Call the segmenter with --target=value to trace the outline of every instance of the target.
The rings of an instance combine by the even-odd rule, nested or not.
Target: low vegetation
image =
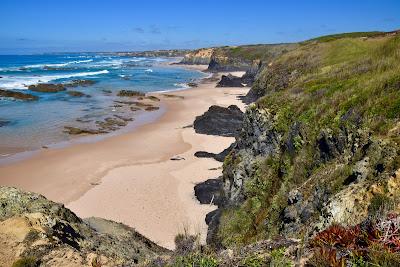
[[[333,226],[314,239],[313,248],[318,249],[318,238],[338,229],[346,234],[358,230],[350,237],[357,239],[370,232],[361,231],[360,224],[368,215],[379,213],[381,204],[390,204],[392,210],[398,211],[398,205],[392,204],[399,192],[392,189],[390,182],[397,183],[395,171],[400,168],[400,160],[398,147],[400,114],[400,34],[387,34],[373,32],[326,36],[305,42],[296,48],[283,54],[262,69],[252,89],[260,97],[247,113],[252,114],[263,111],[271,116],[269,135],[278,137],[279,142],[275,147],[276,151],[265,156],[257,154],[257,159],[252,161],[252,166],[246,170],[242,189],[243,201],[228,206],[223,212],[218,235],[224,247],[235,247],[253,243],[259,240],[281,236],[298,238],[304,240],[328,226],[339,217],[343,226]],[[357,247],[351,242],[352,251],[337,259],[337,263],[332,260],[331,264],[353,263],[357,266],[395,266],[386,263],[395,263],[398,256],[395,247],[379,241],[379,236],[374,236],[374,241],[363,239],[367,244]],[[243,161],[238,156],[253,148],[248,147],[231,152],[224,164],[224,180],[232,179]],[[324,265],[317,264],[320,259],[315,259],[317,266],[326,266],[332,251],[324,251]],[[288,198],[294,192],[298,192],[299,197],[294,204]],[[335,204],[338,213],[331,213],[328,199]],[[372,222],[374,227],[383,221],[398,220],[393,217]],[[339,206],[347,204],[352,206],[346,209]]]

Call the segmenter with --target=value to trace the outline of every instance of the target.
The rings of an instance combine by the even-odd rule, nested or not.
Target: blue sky
[[[242,0],[238,1],[216,0],[188,1],[124,0],[0,0],[0,54],[13,54],[73,51],[114,51],[180,48],[193,48],[222,45],[288,42],[299,41],[322,35],[344,32],[380,30],[388,31],[400,28],[400,0],[394,0],[285,0],[277,1]]]

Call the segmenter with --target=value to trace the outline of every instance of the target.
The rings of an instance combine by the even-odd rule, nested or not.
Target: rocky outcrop
[[[201,204],[213,204],[218,206],[222,204],[223,199],[221,195],[222,183],[222,179],[220,178],[216,178],[218,179],[210,179],[204,182],[195,185],[194,189],[196,198],[198,199]]]
[[[79,91],[68,91],[67,94],[73,97],[90,97],[90,95],[88,95]]]
[[[93,85],[97,82],[93,80],[85,80],[81,79],[79,80],[74,80],[70,82],[64,84],[65,87],[79,87],[77,86],[85,87]]]
[[[70,126],[64,126],[64,132],[69,134],[72,135],[93,135],[107,133],[109,132],[105,130],[96,129],[84,128],[82,128]]]
[[[217,83],[217,87],[244,87],[243,83],[242,82],[242,78],[240,77],[235,76],[231,74],[227,74],[229,75],[222,75],[221,80]]]
[[[146,95],[143,92],[131,90],[122,90],[118,92],[117,96],[124,97],[142,97]]]
[[[227,72],[232,71],[246,71],[253,68],[258,66],[260,62],[264,62],[268,64],[278,57],[296,48],[298,44],[267,44],[263,45],[255,45],[233,46],[219,47],[214,49],[210,60],[208,70],[211,71],[223,71]]]
[[[235,144],[233,142],[229,147],[225,149],[221,152],[217,154],[204,151],[198,151],[193,155],[199,158],[212,158],[216,160],[216,161],[223,162],[225,158],[230,152],[233,148]]]
[[[165,250],[125,225],[98,218],[91,218],[85,221],[81,219],[62,205],[48,200],[41,195],[25,192],[18,189],[7,187],[0,187],[0,243],[2,248],[0,252],[0,262],[6,266],[10,266],[18,259],[30,259],[43,266],[133,266],[144,263],[162,253],[169,253]]]
[[[246,86],[252,86],[255,80],[258,73],[262,67],[262,61],[260,60],[254,60],[252,64],[249,69],[246,70],[245,74],[241,77],[243,85],[244,84],[246,84]]]
[[[195,118],[194,124],[194,128],[196,133],[206,134],[210,135],[229,136],[233,137],[237,134],[242,124],[243,117],[243,113],[236,105],[232,105],[227,108],[222,107],[213,105],[202,115]]]
[[[224,166],[224,189],[227,206],[236,206],[244,200],[244,185],[247,180],[255,174],[255,165],[259,159],[274,155],[280,153],[280,144],[282,136],[279,132],[275,130],[274,119],[274,115],[267,110],[263,109],[257,109],[256,105],[251,105],[247,110],[244,116],[242,127],[235,143],[234,143],[232,152],[228,156],[228,161],[231,163]]]
[[[37,85],[32,85],[28,86],[28,89],[32,91],[46,93],[54,93],[67,90],[63,84],[35,84]]]
[[[11,98],[16,100],[31,101],[35,101],[39,99],[37,96],[30,94],[23,93],[18,91],[8,90],[4,90],[0,89],[0,97]]]

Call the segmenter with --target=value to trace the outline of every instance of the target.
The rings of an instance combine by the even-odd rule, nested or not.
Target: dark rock
[[[175,95],[169,94],[163,94],[164,97],[171,98],[175,98],[184,99],[184,96]]]
[[[10,124],[11,122],[11,121],[3,119],[0,119],[0,127],[6,126]]]
[[[146,95],[142,92],[131,90],[122,90],[118,92],[117,96],[124,97],[137,97],[144,96]]]
[[[34,101],[38,100],[38,97],[33,95],[20,92],[9,90],[4,90],[0,89],[0,97],[15,98],[13,99],[28,101]]]
[[[240,77],[234,76],[230,74],[226,75],[222,75],[221,80],[218,82],[217,87],[244,87],[244,85],[242,83],[242,78]]]
[[[210,179],[198,184],[194,187],[195,195],[201,204],[210,204],[210,203],[214,204],[218,206],[222,204],[222,188],[223,182],[222,184],[222,179],[218,178],[219,179]]]
[[[218,249],[223,247],[220,238],[218,234],[218,227],[220,223],[220,219],[222,214],[222,209],[218,209],[216,210],[211,212],[206,215],[206,219],[208,222],[208,227],[206,241],[207,244],[212,246]]]
[[[76,127],[66,126],[64,127],[65,131],[63,131],[71,135],[81,135],[85,134],[89,135],[96,134],[107,133],[107,131],[94,129],[85,129]]]
[[[200,158],[213,158],[217,155],[214,153],[203,151],[198,151],[196,152],[195,152],[194,156]]]
[[[67,94],[73,97],[90,97],[90,96],[81,92],[77,91],[68,91]]]
[[[145,111],[154,111],[159,109],[159,107],[151,106],[147,107],[146,106]]]
[[[227,108],[222,107],[213,105],[202,115],[195,118],[194,124],[194,128],[197,134],[198,133],[211,135],[228,136],[232,137],[236,136],[242,125],[243,117],[243,113],[236,105],[232,105]]]
[[[113,116],[124,121],[132,121],[135,119],[131,118],[125,117],[119,115],[115,115]]]
[[[154,107],[150,104],[148,104],[136,101],[133,101],[132,104],[137,106],[138,107],[144,107],[142,108],[150,107]]]
[[[216,209],[215,210],[210,212],[206,214],[205,221],[208,226],[211,222],[213,218],[218,212],[220,210]]]
[[[83,87],[90,86],[96,83],[96,81],[92,80],[85,80],[81,79],[83,80],[74,80],[70,82],[64,84],[65,87],[76,87],[81,86]]]
[[[138,107],[137,107],[130,107],[131,112],[132,111],[137,111],[142,109]]]
[[[252,65],[245,73],[241,78],[242,79],[242,83],[246,84],[246,86],[252,86],[256,78],[256,76],[260,70],[262,66],[262,62],[259,60],[255,60]]]
[[[28,86],[28,89],[32,91],[48,93],[54,93],[66,90],[66,89],[63,84],[38,84],[36,85],[32,85]]]
[[[329,129],[327,130],[323,130],[320,134],[317,141],[317,145],[320,153],[320,157],[322,161],[322,162],[326,162],[338,156],[343,153],[345,148],[347,144],[347,137],[346,139],[347,134],[343,132],[333,135]]]
[[[155,96],[146,96],[146,100],[147,99],[158,102],[161,100],[157,97]]]
[[[104,119],[104,121],[96,121],[96,123],[100,128],[101,131],[105,131],[105,132],[118,130],[119,128],[127,125],[127,121],[116,118],[109,117],[109,118]]]
[[[198,157],[199,158],[213,158],[218,161],[221,162],[223,162],[225,158],[229,153],[232,149],[234,145],[234,142],[233,144],[221,152],[217,154],[204,151],[199,151],[195,152],[194,156]]]
[[[180,156],[175,156],[171,158],[170,159],[170,160],[175,161],[185,160],[186,159]]]
[[[198,84],[193,82],[189,82],[187,85],[190,87],[198,87]]]
[[[110,94],[113,92],[110,90],[103,89],[102,92],[106,94]]]

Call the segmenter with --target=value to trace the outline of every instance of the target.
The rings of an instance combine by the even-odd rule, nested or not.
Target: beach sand
[[[195,117],[202,114],[213,104],[224,106],[235,104],[244,110],[244,104],[236,97],[246,94],[249,88],[215,88],[216,82],[201,82],[197,88],[167,93],[180,97],[165,97],[162,93],[154,94],[162,99],[167,111],[155,122],[141,126],[131,132],[111,137],[92,143],[75,144],[64,148],[43,150],[27,159],[0,167],[0,185],[16,186],[23,189],[40,193],[54,201],[63,203],[81,217],[100,217],[124,223],[134,228],[139,232],[164,247],[174,248],[174,236],[188,228],[191,233],[200,234],[203,243],[206,236],[207,226],[204,220],[206,214],[217,207],[210,205],[202,205],[194,198],[194,184],[220,176],[222,164],[214,160],[194,157],[194,152],[202,150],[217,153],[225,149],[233,142],[234,138],[196,134],[193,128],[184,126],[192,125]],[[185,160],[169,160],[175,156],[182,156]]]

